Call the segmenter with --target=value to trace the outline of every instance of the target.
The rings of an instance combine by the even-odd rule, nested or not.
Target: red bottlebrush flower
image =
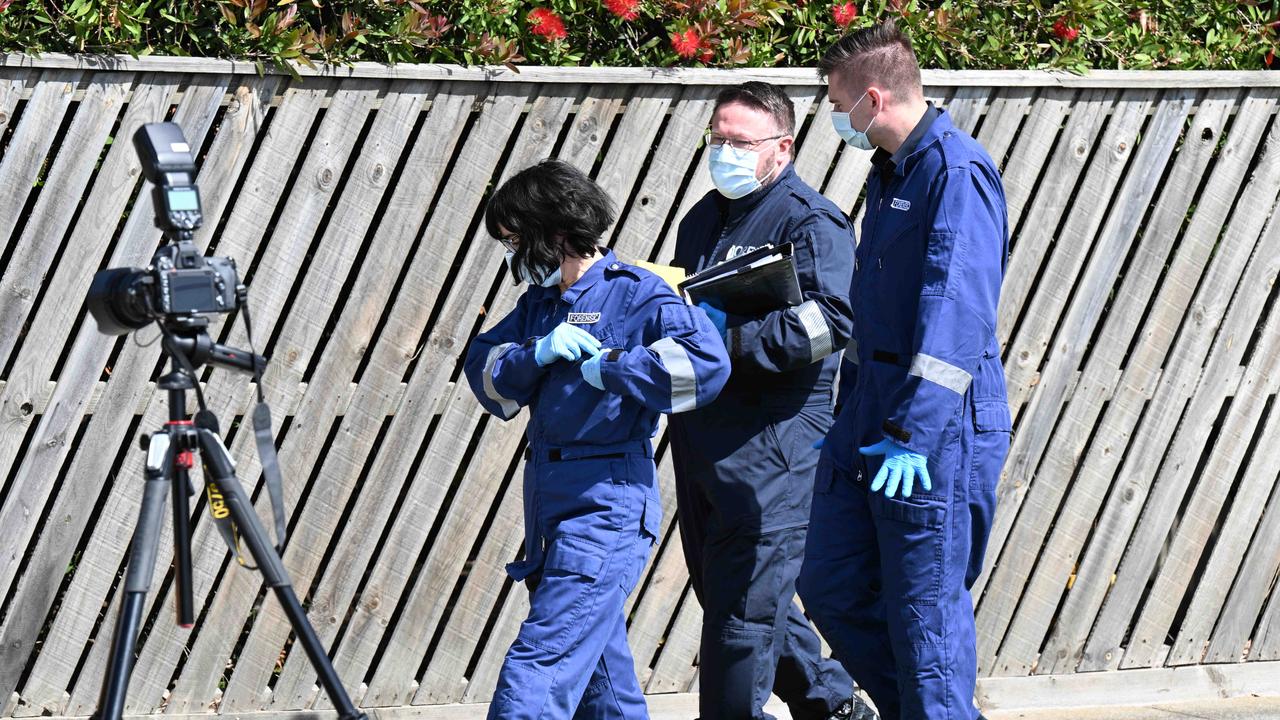
[[[562,40],[568,36],[563,21],[558,15],[548,8],[536,8],[528,14],[528,21],[532,32],[550,41]]]
[[[710,45],[704,43],[701,46],[701,51],[698,57],[699,61],[706,63],[710,63],[714,58],[714,52]]]
[[[1264,59],[1265,65],[1270,68],[1273,64],[1275,59],[1275,51],[1270,49],[1267,53]]]
[[[604,0],[604,4],[608,10],[621,19],[627,21],[636,20],[639,15],[639,10],[640,0]]]
[[[1079,29],[1073,26],[1068,25],[1064,19],[1058,19],[1053,26],[1053,31],[1056,36],[1065,41],[1074,41],[1079,35]]]
[[[672,46],[678,55],[683,58],[692,58],[700,53],[701,39],[693,28],[688,28],[685,30],[671,34],[671,42]]]
[[[838,27],[845,28],[857,18],[858,14],[856,3],[852,2],[834,3],[831,8],[831,14]]]

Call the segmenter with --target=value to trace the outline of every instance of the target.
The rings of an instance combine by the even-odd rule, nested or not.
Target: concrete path
[[[1091,709],[1074,708],[1069,710],[1002,711],[989,714],[989,720],[1280,720],[1280,697],[1243,697],[1231,699],[1141,707],[1115,707]],[[394,720],[411,717],[426,720],[485,720],[487,704],[422,707],[371,712],[371,718]],[[651,720],[694,720],[697,715],[697,696],[693,694],[668,694],[648,696]],[[791,720],[785,707],[775,699],[766,709],[780,720]]]

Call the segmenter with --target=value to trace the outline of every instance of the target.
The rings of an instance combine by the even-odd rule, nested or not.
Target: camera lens
[[[149,324],[152,318],[145,300],[147,290],[144,286],[148,281],[148,271],[137,268],[108,268],[95,274],[87,298],[87,305],[98,326],[100,332],[107,335],[123,335]]]

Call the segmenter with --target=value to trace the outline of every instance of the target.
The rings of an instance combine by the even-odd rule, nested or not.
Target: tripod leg
[[[138,520],[132,540],[123,596],[96,718],[118,720],[123,712],[143,610],[155,565],[166,497],[171,476],[173,455],[170,451],[170,439],[168,433],[157,433],[150,438],[143,496]]]
[[[249,498],[234,475],[234,466],[227,451],[217,435],[206,429],[198,429],[203,462],[213,474],[212,480],[218,487],[243,539],[262,573],[267,585],[273,589],[287,616],[299,642],[305,650],[324,688],[342,720],[362,719],[366,717],[353,704],[297,598],[280,556],[270,542]]]

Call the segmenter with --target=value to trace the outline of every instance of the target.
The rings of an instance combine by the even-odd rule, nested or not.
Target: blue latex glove
[[[825,443],[825,436],[823,436],[811,445],[812,449],[818,450],[822,449]]]
[[[723,340],[727,335],[727,316],[725,312],[719,308],[705,301],[701,301],[696,305],[706,313]]]
[[[595,355],[601,348],[601,342],[589,333],[574,325],[564,322],[559,325],[549,334],[539,339],[535,344],[535,360],[539,366],[545,367],[561,359],[573,362],[578,360],[585,355]]]
[[[580,370],[585,381],[592,386],[599,390],[605,390],[601,375],[601,364],[606,356],[608,349],[601,349],[594,356],[582,363]]]
[[[927,457],[909,450],[888,439],[885,439],[871,446],[860,448],[860,453],[866,456],[884,455],[885,458],[870,488],[872,492],[877,492],[884,488],[886,497],[893,498],[901,484],[903,498],[911,497],[916,476],[919,476],[923,489],[927,492],[932,490],[931,480],[927,467]]]

